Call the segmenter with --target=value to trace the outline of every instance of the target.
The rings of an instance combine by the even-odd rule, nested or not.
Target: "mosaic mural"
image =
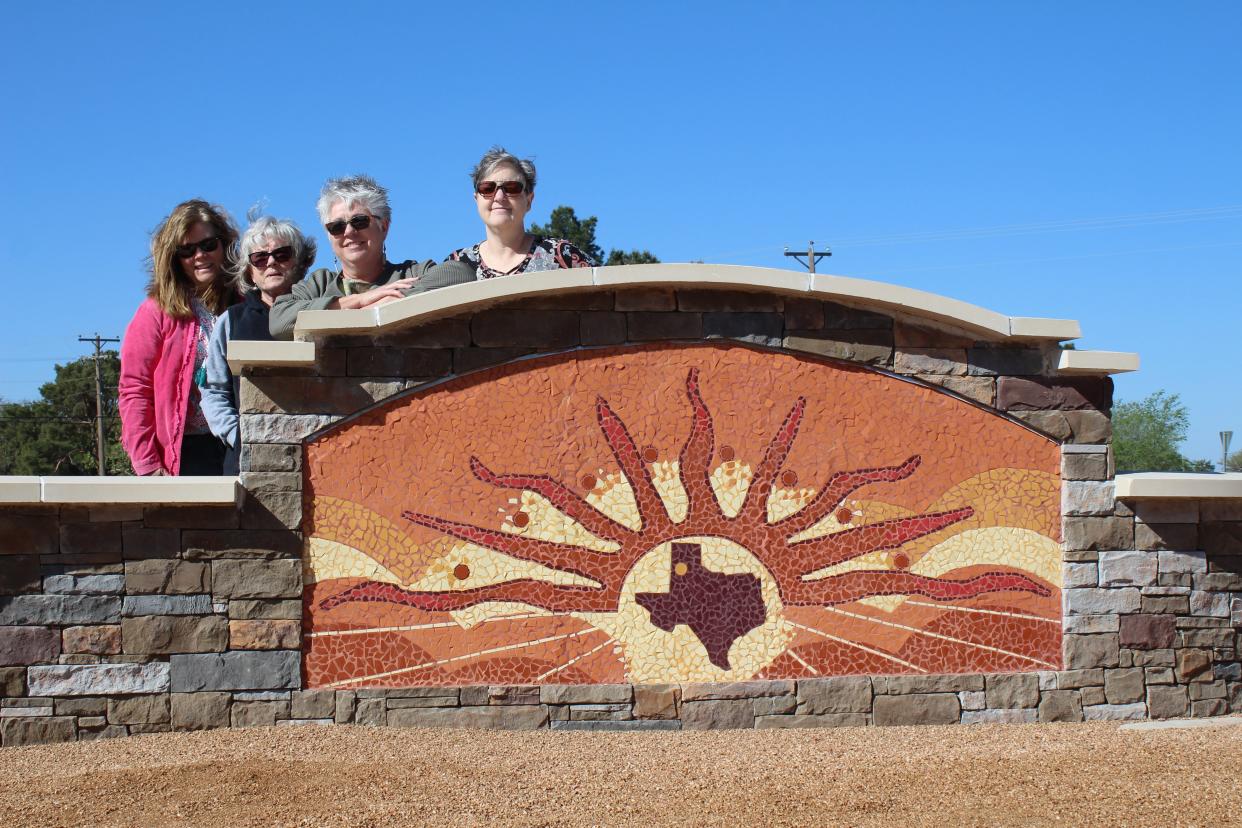
[[[489,369],[392,400],[335,427],[306,445],[305,685],[342,688],[431,685],[720,681],[842,675],[1021,671],[1060,668],[1059,446],[1021,426],[942,392],[858,366],[733,345],[698,344],[578,351]]]

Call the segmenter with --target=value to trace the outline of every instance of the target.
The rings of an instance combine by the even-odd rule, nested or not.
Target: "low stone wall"
[[[713,290],[660,288],[605,291],[512,303],[373,337],[339,335],[319,340],[314,368],[256,368],[242,383],[244,502],[238,507],[0,505],[0,746],[107,737],[158,731],[290,723],[618,730],[794,727],[1157,718],[1242,713],[1242,675],[1238,637],[1242,622],[1242,500],[1115,500],[1109,447],[1111,379],[1061,375],[1056,342],[986,341],[943,325],[807,298]],[[573,349],[682,340],[727,340],[853,362],[941,388],[1031,427],[1061,443],[1063,670],[962,675],[882,675],[698,684],[507,685],[303,690],[303,575],[304,438],[397,392],[524,357]]]

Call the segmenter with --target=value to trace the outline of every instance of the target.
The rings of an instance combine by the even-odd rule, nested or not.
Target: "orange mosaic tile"
[[[306,446],[306,686],[347,688],[421,685],[718,681],[871,673],[939,673],[1057,669],[1060,665],[1059,447],[1020,425],[931,388],[860,367],[729,344],[687,344],[581,351],[493,368],[395,399],[339,425]]]

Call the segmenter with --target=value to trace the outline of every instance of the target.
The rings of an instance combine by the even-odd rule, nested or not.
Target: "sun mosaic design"
[[[491,523],[420,509],[415,488],[397,523],[361,502],[320,492],[309,468],[313,520],[307,549],[307,686],[347,688],[424,685],[710,681],[826,675],[1056,669],[1060,662],[1059,553],[1053,525],[1059,485],[1056,475],[1036,468],[991,468],[971,475],[919,510],[867,498],[918,476],[925,460],[916,453],[891,466],[820,470],[807,481],[788,462],[808,417],[807,397],[797,396],[759,451],[748,457],[721,441],[695,364],[682,373],[681,404],[662,399],[653,420],[685,419],[689,429],[675,456],[640,442],[608,400],[606,383],[594,403],[594,420],[606,450],[593,469],[568,482],[537,468],[495,469],[486,457],[462,454],[468,475],[502,504]],[[1051,457],[1036,435],[1006,433],[1036,456]],[[900,394],[937,393],[870,372]],[[859,373],[812,362],[839,382],[859,381]],[[330,434],[321,440],[355,446],[362,435]],[[363,429],[374,440],[392,423],[378,420]],[[995,414],[985,428],[1022,431]],[[503,387],[521,374],[510,369],[494,378]],[[418,543],[416,526],[429,531],[430,541]],[[742,360],[760,355],[740,348]]]

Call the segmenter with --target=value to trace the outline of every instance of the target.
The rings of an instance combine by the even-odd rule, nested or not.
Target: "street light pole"
[[[1233,433],[1231,430],[1219,432],[1222,446],[1222,458],[1221,469],[1222,473],[1228,473],[1228,468],[1229,446]]]

